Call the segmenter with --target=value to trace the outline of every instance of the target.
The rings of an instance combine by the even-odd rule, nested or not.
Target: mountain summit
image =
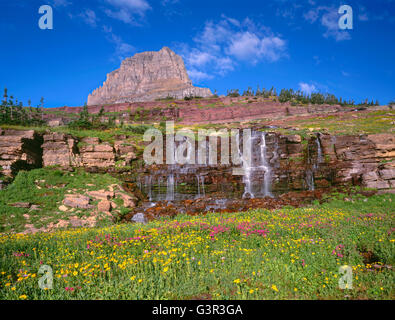
[[[121,64],[120,68],[108,74],[106,80],[102,86],[92,92],[88,97],[88,105],[108,104],[117,103],[129,102],[152,101],[159,98],[165,98],[170,96],[177,99],[182,99],[187,96],[196,96],[207,97],[212,95],[210,89],[204,88],[194,87],[188,75],[182,58],[167,47],[163,47],[160,51],[150,51],[136,54],[130,58],[126,58]]]

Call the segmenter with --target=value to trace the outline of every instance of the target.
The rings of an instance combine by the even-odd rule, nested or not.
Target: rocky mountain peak
[[[194,87],[188,75],[182,58],[167,47],[163,47],[160,51],[151,51],[138,53],[133,56],[122,61],[120,68],[108,74],[103,86],[93,91],[88,97],[88,105],[92,105],[129,102],[150,101],[160,98],[165,98],[169,96],[179,99],[189,96],[196,96],[207,97],[212,95],[211,90],[204,88]]]

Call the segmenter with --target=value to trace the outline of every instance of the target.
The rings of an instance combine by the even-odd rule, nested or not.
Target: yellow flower
[[[16,287],[12,287],[11,290],[14,291],[16,290]]]
[[[139,279],[138,282],[140,283],[144,280],[141,279]]]
[[[27,296],[26,295],[22,295],[18,297],[21,299],[27,299]]]
[[[273,284],[271,287],[274,291],[278,292],[279,291],[277,287],[275,287],[277,286]]]
[[[165,267],[163,270],[163,272],[167,272],[168,271],[168,267]]]
[[[255,291],[252,289],[248,291],[250,292],[248,293],[252,293],[251,294]]]
[[[11,285],[11,283],[6,283],[5,285],[6,287]]]
[[[236,283],[240,283],[240,279],[236,279],[232,282]]]
[[[299,290],[296,288],[294,288],[294,291],[297,292]]]

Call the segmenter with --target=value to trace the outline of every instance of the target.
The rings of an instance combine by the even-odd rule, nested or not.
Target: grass
[[[88,191],[105,189],[112,184],[119,184],[122,182],[108,174],[93,174],[80,170],[73,172],[66,172],[53,168],[46,168],[29,171],[23,171],[19,172],[13,183],[9,185],[6,189],[0,191],[0,232],[19,232],[24,230],[25,223],[33,224],[37,229],[52,222],[56,222],[60,219],[67,219],[71,213],[61,212],[57,209],[61,205],[65,195],[69,191],[76,193],[83,194]],[[9,205],[17,202],[28,202],[32,204],[39,205],[41,210],[37,211],[30,211],[25,208],[16,208]],[[79,209],[71,214],[73,215],[86,216],[90,215],[90,210]],[[24,215],[29,215],[29,219],[26,219]]]
[[[313,119],[306,119],[293,121],[289,121],[287,124],[291,126],[298,126],[300,129],[305,130],[314,129],[314,131],[319,131],[325,128],[330,134],[341,135],[368,134],[385,133],[389,133],[393,127],[393,123],[395,120],[395,111],[391,110],[386,111],[377,111],[365,113],[355,113],[356,117],[348,117],[343,119],[336,115],[320,117]]]
[[[338,199],[323,205],[318,205],[307,208],[284,208],[276,211],[254,210],[248,212],[227,214],[211,214],[193,217],[182,215],[175,218],[151,222],[146,225],[126,224],[103,228],[60,231],[53,233],[29,235],[4,234],[0,236],[1,257],[0,266],[0,299],[187,299],[205,297],[216,299],[394,299],[394,271],[385,267],[376,269],[372,264],[393,265],[395,256],[394,223],[395,195],[379,195],[366,199],[354,199],[354,203]],[[38,270],[42,264],[51,266],[54,275],[53,290],[43,290],[38,287]],[[344,265],[352,266],[353,290],[339,290],[339,267]],[[373,261],[364,261],[363,254],[372,253]]]
[[[98,137],[101,141],[113,143],[118,135],[124,135],[128,136],[128,140],[138,143],[142,141],[144,132],[148,129],[153,127],[152,125],[140,124],[132,124],[122,127],[109,128],[105,130],[93,129],[73,129],[66,126],[52,127],[43,126],[41,127],[19,126],[11,125],[2,125],[1,128],[4,129],[27,130],[34,130],[39,133],[52,132],[56,132],[68,134],[81,139],[87,137]]]

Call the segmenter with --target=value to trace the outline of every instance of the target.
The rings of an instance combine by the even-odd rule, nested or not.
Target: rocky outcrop
[[[360,184],[366,187],[382,190],[395,191],[395,134],[375,134],[373,135],[349,136],[344,136],[332,137],[328,135],[322,135],[321,139],[325,154],[329,155],[332,163],[335,159],[337,161],[334,165],[337,169],[336,182],[350,182],[354,184]]]
[[[49,133],[44,135],[44,143],[42,147],[44,151],[43,154],[43,166],[51,166],[58,165],[62,167],[80,166],[80,159],[78,155],[78,150],[76,140],[70,135],[62,133]]]
[[[101,143],[99,138],[92,138],[83,138],[82,141],[83,146],[79,148],[81,159],[81,165],[84,167],[88,167],[107,168],[115,166],[115,157],[114,148],[110,144],[105,142]]]
[[[314,190],[345,185],[353,185],[377,189],[381,192],[395,192],[395,166],[395,135],[385,134],[354,136],[332,136],[328,134],[312,134],[303,138],[299,134],[283,135],[273,132],[266,132],[266,161],[271,173],[265,177],[270,180],[270,191],[273,195],[277,195],[292,191]],[[137,183],[151,201],[168,199],[201,196],[232,199],[241,197],[245,191],[245,177],[232,174],[234,167],[228,166],[201,166],[197,165],[168,167],[164,165],[146,167],[138,176]],[[255,197],[259,197],[265,194],[264,187],[265,176],[259,167],[261,156],[261,139],[258,134],[253,141],[253,159],[258,159],[256,170],[252,168],[248,179],[251,190]]]
[[[132,161],[137,159],[137,157],[135,153],[135,148],[131,143],[127,142],[126,137],[119,137],[124,139],[118,140],[114,142],[114,148],[116,155],[117,159],[121,161],[120,165],[122,166],[126,166],[130,165]]]
[[[334,136],[327,134],[310,134],[307,138],[297,134],[283,135],[273,132],[266,132],[267,161],[271,169],[271,183],[273,192],[279,194],[293,190],[311,190],[346,184],[358,185],[379,190],[383,192],[395,192],[395,134],[352,135]],[[0,162],[2,174],[11,176],[19,170],[43,166],[59,166],[64,168],[83,167],[88,170],[93,168],[105,171],[127,168],[137,158],[134,145],[126,136],[118,136],[113,143],[103,142],[98,138],[85,138],[81,139],[62,133],[47,133],[43,135],[31,130],[20,131],[12,130],[0,130]],[[215,166],[175,167],[170,170],[167,166],[144,167],[137,175],[141,185],[150,184],[150,191],[173,183],[168,179],[172,174],[177,185],[190,193],[204,192],[207,194],[219,192],[228,192],[242,194],[244,186],[242,176],[232,175],[232,166]],[[121,194],[125,207],[135,207],[136,199]],[[108,201],[114,196],[111,192],[100,195],[91,194],[92,198]],[[262,179],[262,175],[252,176],[251,181]],[[255,146],[258,158],[261,151],[260,146]],[[261,140],[256,139],[256,144]],[[263,185],[258,180],[257,184]]]
[[[78,194],[67,194],[64,200],[63,201],[63,205],[73,208],[87,209],[91,209],[94,208],[90,203],[90,198],[87,196],[82,195]]]
[[[120,166],[129,166],[133,160],[137,158],[135,154],[135,148],[128,140],[126,136],[119,138],[124,140],[116,140],[113,145],[107,142],[102,142],[98,137],[87,137],[80,140],[73,136],[61,133],[48,133],[44,135],[44,144],[42,145],[43,153],[43,166],[59,166],[65,168],[77,167],[94,168],[98,168],[102,169],[115,167],[116,163]]]
[[[32,130],[4,130],[0,129],[0,173],[9,176],[22,169],[29,169],[42,166],[42,152],[41,145],[43,141],[41,135]]]
[[[194,87],[188,75],[182,58],[166,47],[157,52],[147,52],[139,53],[134,56],[123,61],[120,68],[107,75],[107,79],[103,84],[103,86],[93,91],[88,97],[88,105],[93,105],[117,103],[143,101],[153,101],[159,98],[165,98],[169,96],[178,99],[182,99],[187,96],[198,96],[205,97],[213,95],[209,89]]]

